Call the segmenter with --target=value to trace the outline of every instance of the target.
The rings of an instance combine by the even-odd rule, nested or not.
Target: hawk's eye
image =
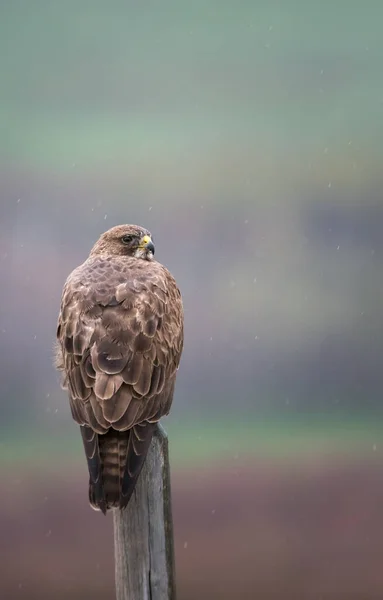
[[[124,235],[121,239],[122,243],[127,244],[129,244],[134,238],[134,236],[132,235]]]

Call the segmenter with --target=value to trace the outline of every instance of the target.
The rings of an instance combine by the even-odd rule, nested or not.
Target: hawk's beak
[[[154,256],[155,251],[155,247],[149,235],[145,235],[141,240],[140,245],[140,247],[146,250],[151,252]]]

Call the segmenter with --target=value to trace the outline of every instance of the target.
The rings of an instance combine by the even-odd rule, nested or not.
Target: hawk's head
[[[152,260],[154,255],[155,249],[150,232],[144,228],[136,225],[120,225],[110,229],[102,234],[92,249],[90,254],[91,256],[100,255],[108,255],[127,256],[139,258],[147,260]]]

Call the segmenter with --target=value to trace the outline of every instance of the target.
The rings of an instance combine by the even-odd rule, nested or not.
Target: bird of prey
[[[58,318],[56,367],[63,373],[63,387],[68,390],[70,405],[73,418],[80,426],[89,472],[89,500],[92,507],[105,513],[108,509],[117,508],[123,509],[128,503],[145,460],[157,421],[170,412],[176,378],[183,346],[183,309],[181,295],[174,278],[166,268],[154,259],[154,245],[149,231],[136,225],[119,225],[105,232],[94,245],[87,260],[70,274],[63,288],[60,313]]]

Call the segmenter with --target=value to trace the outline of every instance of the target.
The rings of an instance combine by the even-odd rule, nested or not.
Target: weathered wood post
[[[132,497],[125,511],[113,510],[114,533],[116,600],[176,600],[173,529],[171,503],[170,472],[167,435],[162,426],[158,424],[146,459]]]

